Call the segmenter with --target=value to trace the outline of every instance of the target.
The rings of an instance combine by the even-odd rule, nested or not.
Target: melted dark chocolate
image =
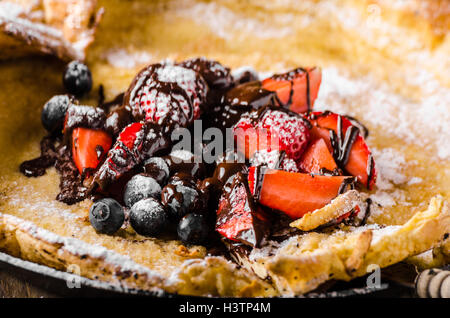
[[[224,90],[228,89],[234,85],[234,81],[229,68],[225,67],[218,62],[213,60],[209,60],[204,58],[195,58],[193,59],[187,60],[178,64],[180,65],[193,70],[200,74],[205,80],[209,86],[209,87],[213,89]]]
[[[249,189],[247,179],[243,173],[239,172],[228,179],[223,188],[222,194],[220,198],[219,209],[217,212],[216,229],[225,229],[232,232],[237,230],[232,228],[236,225],[234,221],[236,218],[241,219],[246,219],[245,223],[248,227],[244,229],[240,229],[232,239],[253,247],[259,246],[267,236],[269,232],[270,224],[268,217],[260,207],[256,205]]]
[[[188,161],[184,161],[179,158],[169,155],[163,157],[168,165],[171,175],[178,173],[184,173],[191,176],[196,179],[201,179],[205,178],[206,174],[206,165],[202,160],[197,160],[200,162],[195,162],[194,157]]]
[[[69,205],[74,204],[85,199],[87,192],[87,188],[83,186],[83,179],[79,172],[72,159],[70,147],[63,145],[58,150],[58,158],[55,167],[61,176],[60,181],[60,192],[57,196],[56,199]]]
[[[275,92],[269,91],[261,87],[261,82],[255,81],[239,85],[233,88],[226,93],[224,99],[224,103],[233,107],[241,106],[242,107],[247,107],[257,109],[267,105],[274,105]]]
[[[359,129],[355,126],[352,126],[347,129],[343,137],[342,118],[339,114],[337,125],[337,134],[332,130],[330,130],[330,138],[331,144],[333,148],[333,156],[337,165],[342,169],[346,166],[349,157],[350,151],[355,140],[359,133]]]
[[[55,141],[54,137],[46,136],[41,140],[40,144],[41,152],[40,156],[34,159],[23,162],[19,167],[21,173],[28,177],[36,177],[41,176],[45,174],[47,168],[53,167],[57,159],[57,153],[54,145]]]
[[[364,216],[359,225],[360,226],[362,226],[366,224],[369,217],[370,217],[371,211],[372,200],[369,198],[367,198],[366,201],[366,207]]]
[[[370,154],[368,159],[367,168],[367,175],[368,175],[366,187],[370,189],[370,184],[374,177],[374,160],[372,154]]]

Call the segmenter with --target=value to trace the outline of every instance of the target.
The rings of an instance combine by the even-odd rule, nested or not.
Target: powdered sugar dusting
[[[411,204],[407,200],[405,191],[395,187],[409,182],[414,179],[414,182],[419,182],[418,178],[410,178],[405,175],[404,172],[410,166],[415,164],[415,162],[407,162],[403,155],[399,152],[391,148],[378,149],[373,147],[372,151],[376,164],[378,175],[376,185],[376,192],[370,196],[370,197],[375,204],[371,207],[371,215],[376,216],[383,212],[382,208],[393,206],[397,204],[407,205]]]
[[[219,37],[226,39],[230,39],[240,34],[243,30],[259,38],[265,39],[274,38],[281,38],[286,36],[292,34],[292,30],[291,26],[294,21],[294,16],[290,14],[277,15],[276,17],[278,26],[276,27],[267,21],[259,20],[255,18],[250,18],[236,13],[229,9],[214,2],[204,3],[188,3],[183,6],[175,9],[180,16],[190,18],[195,17],[196,22],[207,26]]]
[[[131,69],[141,65],[149,63],[152,59],[152,55],[147,52],[141,51],[131,53],[124,49],[120,49],[116,48],[117,49],[112,49],[106,52],[104,56],[108,63],[114,67],[121,68],[126,68]]]
[[[354,79],[333,68],[325,68],[323,72],[322,84],[314,107],[318,110],[328,109],[335,112],[352,115],[362,106],[363,111],[358,112],[356,117],[362,121],[378,127],[389,134],[402,139],[409,143],[418,145],[437,154],[440,159],[450,159],[450,113],[448,103],[450,99],[450,89],[443,88],[438,82],[431,77],[423,74],[420,79],[414,78],[416,83],[426,83],[423,87],[424,97],[417,101],[412,100],[395,93],[387,84],[379,84],[370,76]]]
[[[160,275],[146,267],[138,264],[128,257],[107,249],[104,246],[88,244],[80,240],[68,237],[62,237],[34,225],[33,223],[23,220],[11,215],[5,215],[0,213],[0,217],[7,219],[12,223],[17,225],[22,230],[36,238],[52,244],[60,244],[61,246],[58,251],[59,255],[65,252],[65,251],[78,256],[88,255],[94,258],[98,258],[103,260],[107,263],[116,267],[117,272],[124,272],[129,271],[147,276],[155,284],[162,281],[163,279]]]

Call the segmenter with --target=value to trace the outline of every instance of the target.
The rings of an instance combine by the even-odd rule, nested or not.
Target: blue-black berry
[[[71,104],[72,104],[73,98],[68,95],[54,95],[44,106],[41,115],[41,120],[44,127],[47,131],[53,134],[59,133],[62,131],[65,117],[68,109]]]
[[[91,206],[89,213],[89,218],[92,225],[98,232],[106,234],[113,234],[121,227],[124,222],[125,217],[123,207],[115,200],[111,198],[104,198],[97,201]]]
[[[88,67],[84,64],[78,61],[71,61],[67,66],[63,74],[63,84],[67,91],[72,94],[76,96],[81,96],[87,93],[91,90],[92,86],[92,76],[90,71]]]
[[[149,198],[140,201],[133,205],[130,211],[130,223],[134,230],[139,234],[146,236],[155,236],[166,229],[169,224],[169,220],[166,212],[163,206],[158,201],[153,198]]]
[[[183,217],[179,223],[177,229],[178,236],[181,241],[186,244],[201,244],[205,242],[208,236],[209,232],[209,226],[205,216],[200,214],[190,213]]]
[[[148,176],[138,174],[132,177],[128,182],[125,188],[124,195],[124,201],[127,206],[131,208],[135,203],[141,200],[152,197],[153,198],[159,198],[161,191],[161,187],[157,181],[153,178]]]

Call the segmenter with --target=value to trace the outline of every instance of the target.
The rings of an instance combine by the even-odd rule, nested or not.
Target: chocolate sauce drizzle
[[[360,226],[361,226],[365,225],[371,213],[371,208],[372,202],[371,198],[367,198],[366,201],[366,207],[364,216],[359,225]]]
[[[348,190],[352,190],[355,188],[356,180],[357,182],[356,178],[352,177],[347,177],[349,178],[345,178],[341,184],[338,190],[338,195],[345,193]]]
[[[86,189],[82,183],[84,177],[80,175],[72,159],[70,148],[64,144],[57,146],[54,144],[61,142],[58,137],[46,136],[41,141],[41,155],[37,158],[23,162],[18,169],[27,177],[36,177],[44,175],[47,169],[54,166],[61,176],[59,188],[61,189],[56,198],[57,200],[70,205],[85,199],[86,193]]]
[[[57,154],[54,143],[55,141],[53,137],[49,136],[44,136],[40,143],[41,153],[39,157],[31,160],[25,161],[18,167],[21,173],[28,177],[36,177],[41,176],[45,174],[47,168],[52,167],[55,163],[57,159]]]
[[[343,138],[342,120],[342,116],[338,115],[337,130],[337,134],[332,130],[329,131],[331,144],[333,148],[333,156],[336,162],[339,167],[344,168],[348,161],[350,151],[354,142],[356,138],[359,133],[359,129],[355,126],[352,126],[347,129]]]
[[[362,133],[364,138],[367,138],[369,135],[369,129],[359,120],[352,116],[348,115],[344,115],[345,119],[346,118],[355,125],[358,126],[358,127]]]
[[[372,154],[370,154],[368,159],[367,168],[367,177],[368,175],[366,187],[369,188],[370,188],[370,184],[373,178],[374,178],[374,173],[373,175],[374,169],[373,170],[374,164],[374,160]]]

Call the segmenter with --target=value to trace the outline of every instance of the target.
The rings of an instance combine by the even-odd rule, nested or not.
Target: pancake
[[[204,246],[186,246],[171,237],[157,239],[140,236],[130,229],[123,229],[113,236],[97,234],[87,219],[90,200],[69,206],[55,200],[59,182],[58,174],[53,168],[40,178],[25,178],[18,170],[20,163],[39,155],[39,140],[46,134],[40,123],[41,106],[53,95],[62,93],[61,76],[64,65],[56,59],[38,56],[1,62],[0,135],[0,250],[21,258],[65,271],[73,264],[80,266],[80,275],[132,288],[159,289],[182,294],[209,296],[272,296],[304,294],[331,278],[348,280],[366,273],[368,265],[377,264],[383,267],[408,259],[419,267],[436,266],[448,263],[449,249],[450,145],[450,86],[448,53],[450,48],[448,3],[444,1],[412,1],[402,5],[403,1],[343,1],[338,5],[333,1],[276,1],[265,4],[248,0],[245,6],[238,1],[205,2],[201,1],[139,1],[127,2],[111,0],[98,2],[106,11],[85,60],[93,73],[95,87],[82,103],[96,105],[98,85],[103,85],[107,101],[124,91],[142,66],[168,58],[179,61],[192,57],[203,56],[215,59],[235,70],[243,66],[255,68],[261,78],[299,66],[321,66],[324,78],[314,109],[335,111],[358,118],[370,131],[367,141],[373,152],[379,175],[376,188],[368,194],[373,202],[367,226],[359,229],[345,228],[328,233],[310,233],[293,236],[267,254],[256,250],[251,257],[243,255],[248,266],[240,267],[224,257],[210,255]],[[263,279],[268,275],[272,277],[272,284]]]

